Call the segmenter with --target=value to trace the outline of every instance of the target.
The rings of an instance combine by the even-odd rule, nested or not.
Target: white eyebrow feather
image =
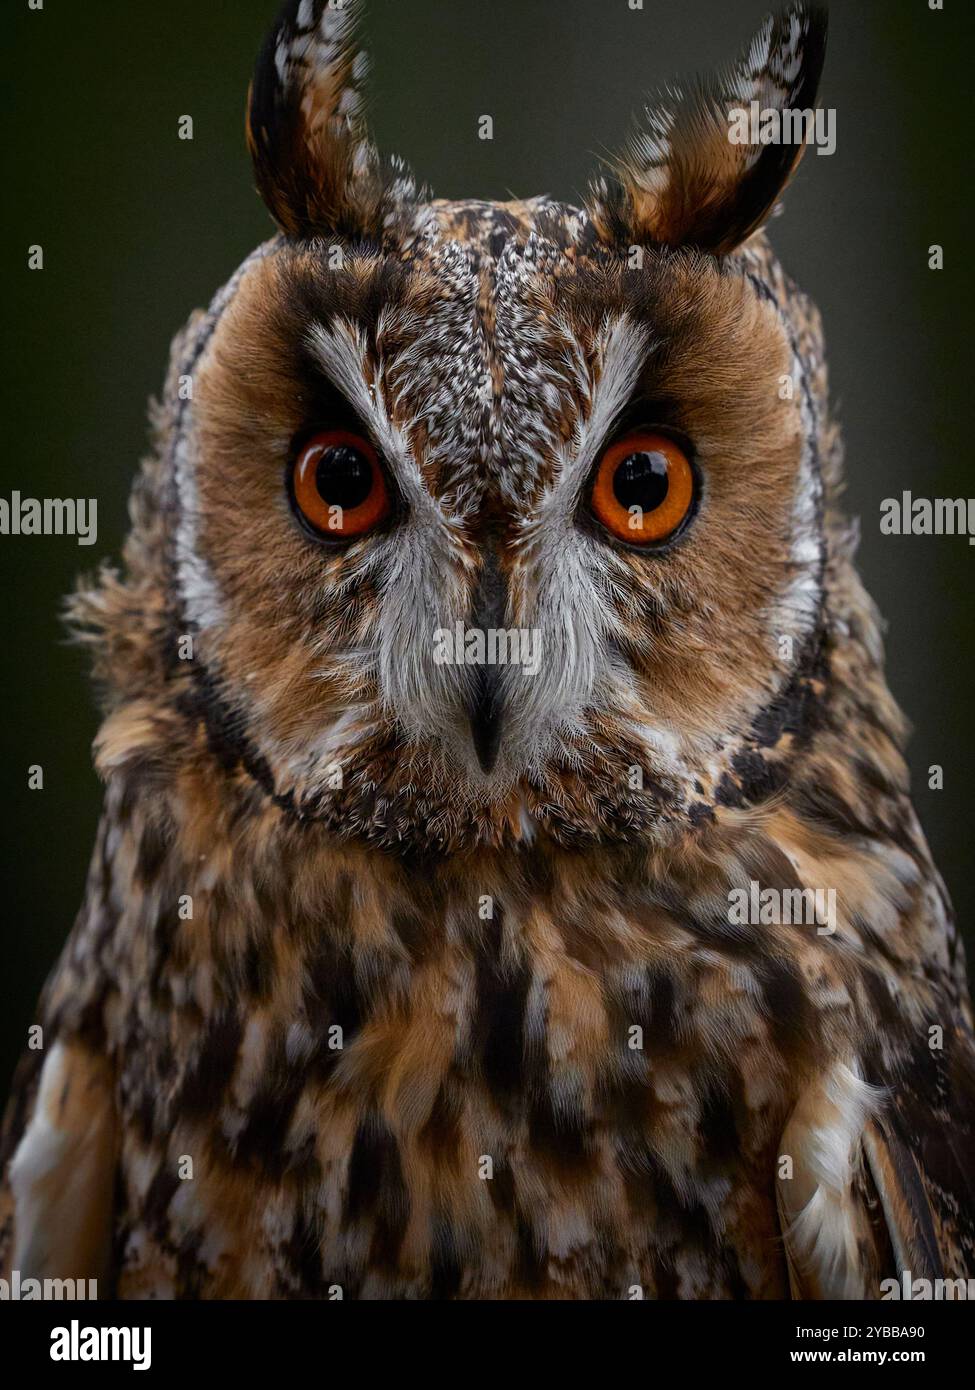
[[[599,353],[601,368],[598,380],[590,389],[592,406],[587,419],[580,423],[575,438],[562,451],[562,465],[559,489],[569,488],[573,495],[584,480],[595,460],[596,452],[607,436],[615,421],[630,399],[640,371],[652,346],[648,330],[625,313],[604,327]]]
[[[367,348],[365,331],[346,318],[338,318],[329,326],[316,322],[307,331],[306,340],[323,372],[354,408],[362,421],[371,431],[379,448],[395,471],[399,482],[410,491],[420,488],[425,498],[429,497],[417,465],[402,432],[390,419],[384,407],[380,393],[370,383],[366,368]]]

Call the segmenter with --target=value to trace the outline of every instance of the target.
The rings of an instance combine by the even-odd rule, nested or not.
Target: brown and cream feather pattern
[[[975,1272],[971,1194],[975,1054],[961,949],[946,896],[908,798],[903,721],[884,684],[878,616],[855,574],[817,312],[782,272],[759,229],[801,151],[730,164],[715,86],[675,102],[582,210],[540,199],[510,204],[424,202],[402,165],[380,161],[361,126],[349,7],[291,0],[265,46],[252,90],[248,130],[262,192],[281,228],[177,340],[150,456],[136,485],[124,567],[81,587],[71,606],[75,628],[91,646],[107,713],[95,750],[107,794],[83,909],[41,1003],[46,1042],[19,1074],[6,1123],[2,1242],[7,1265],[63,1277],[96,1275],[120,1297],[575,1298],[876,1297],[884,1276],[969,1277]],[[644,552],[609,542],[585,511],[588,482],[608,439],[648,418],[692,447],[701,487],[693,522],[672,547]],[[398,497],[388,528],[340,547],[315,544],[296,523],[283,482],[298,440],[335,421],[372,439]],[[492,756],[472,749],[472,672],[432,662],[431,633],[488,613],[543,637],[538,675],[506,669],[492,686]],[[764,28],[728,90],[812,101],[826,34],[821,14],[799,7]],[[730,891],[833,889],[836,929],[731,920]],[[720,169],[700,203],[701,168]]]

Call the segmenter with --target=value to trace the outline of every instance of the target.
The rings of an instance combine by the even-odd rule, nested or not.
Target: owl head
[[[260,52],[248,100],[247,132],[259,190],[278,227],[178,339],[158,423],[158,447],[137,488],[126,581],[106,577],[84,600],[89,625],[101,624],[109,701],[167,705],[172,750],[200,727],[233,776],[295,817],[393,849],[457,850],[548,836],[562,843],[683,835],[716,813],[773,794],[813,734],[824,671],[830,567],[844,543],[830,506],[839,460],[826,412],[822,345],[815,310],[780,271],[761,230],[802,154],[802,139],[735,142],[731,109],[781,113],[812,108],[824,54],[825,16],[803,5],[765,23],[738,64],[650,107],[612,173],[595,181],[585,208],[540,198],[508,203],[431,201],[399,160],[380,157],[363,127],[353,1],[289,0]]]

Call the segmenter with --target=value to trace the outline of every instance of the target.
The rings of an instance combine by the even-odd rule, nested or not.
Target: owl
[[[820,317],[776,261],[763,229],[803,151],[799,139],[732,140],[731,112],[758,109],[778,122],[814,107],[827,36],[825,15],[802,4],[765,23],[735,66],[662,97],[578,209],[543,197],[501,203],[434,200],[365,133],[354,3],[289,0],[260,52],[248,100],[247,136],[259,190],[278,228],[177,338],[149,454],[134,488],[124,563],[82,583],[69,606],[74,631],[89,645],[105,713],[94,751],[106,793],[83,908],[39,1006],[43,1041],[19,1068],[5,1124],[2,1223],[5,1268],[25,1276],[90,1279],[117,1298],[585,1299],[878,1298],[884,1279],[971,1278],[975,1051],[961,944],[908,793],[904,722],[885,685],[879,619],[854,570],[855,532],[840,510],[841,442],[829,409]]]

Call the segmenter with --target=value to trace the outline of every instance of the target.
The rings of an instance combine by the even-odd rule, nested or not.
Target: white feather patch
[[[858,1255],[859,1214],[852,1187],[857,1165],[862,1161],[861,1148],[865,1123],[878,1109],[884,1093],[861,1080],[856,1069],[839,1062],[802,1094],[784,1131],[779,1157],[792,1159],[791,1176],[778,1175],[777,1198],[790,1267],[800,1288],[814,1290],[819,1298],[862,1299],[867,1295]]]
[[[57,1041],[44,1062],[34,1112],[10,1163],[9,1176],[14,1205],[14,1245],[12,1265],[23,1277],[61,1279],[106,1279],[110,1247],[115,1155],[115,1116],[108,1063],[82,1046]]]

